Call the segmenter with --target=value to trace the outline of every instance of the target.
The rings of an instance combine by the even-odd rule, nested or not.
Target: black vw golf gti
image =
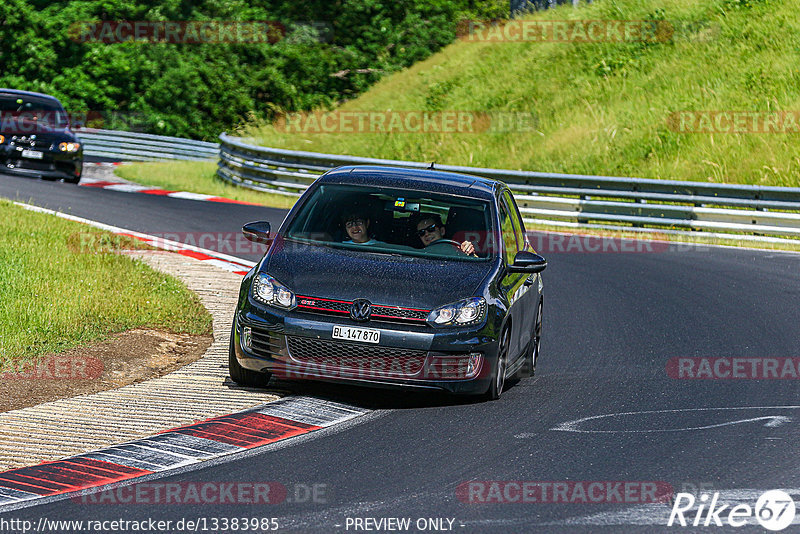
[[[80,140],[71,130],[68,115],[59,101],[55,97],[38,93],[0,88],[0,172],[19,174],[48,179],[62,179],[67,182],[78,183],[81,177],[83,164],[83,151]]]
[[[230,375],[236,382],[250,386],[266,384],[271,374],[281,378],[338,381],[375,386],[436,389],[458,394],[484,395],[487,399],[498,399],[508,376],[533,374],[539,351],[542,319],[542,273],[547,262],[530,248],[514,198],[504,183],[472,176],[427,170],[359,166],[334,169],[318,179],[297,202],[280,227],[263,259],[244,277],[233,323],[229,362]],[[242,231],[250,240],[268,242],[271,230],[265,221],[245,224]]]

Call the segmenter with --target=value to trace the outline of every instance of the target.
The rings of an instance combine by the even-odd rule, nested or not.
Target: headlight
[[[80,143],[68,142],[63,142],[58,145],[59,150],[63,152],[77,152],[80,148]]]
[[[2,135],[0,135],[0,144],[3,144],[5,141],[5,137]]]
[[[484,298],[480,297],[473,297],[440,307],[431,311],[427,319],[428,324],[435,327],[444,326],[455,326],[475,324],[481,321],[485,315],[486,303]]]
[[[295,297],[294,293],[270,276],[262,273],[257,275],[253,281],[252,290],[253,297],[258,301],[266,304],[287,309],[292,309],[295,305]]]

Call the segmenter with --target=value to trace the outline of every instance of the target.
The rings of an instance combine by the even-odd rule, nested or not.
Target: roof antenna
[[[435,170],[434,167],[435,161],[433,161],[428,168],[428,170]]]

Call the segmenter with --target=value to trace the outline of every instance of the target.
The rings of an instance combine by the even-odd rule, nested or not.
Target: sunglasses
[[[417,236],[422,237],[427,233],[432,233],[436,231],[438,224],[434,223],[430,225],[417,231]]]

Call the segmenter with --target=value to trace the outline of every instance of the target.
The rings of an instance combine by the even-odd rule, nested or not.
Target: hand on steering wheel
[[[442,244],[450,245],[458,249],[463,253],[467,255],[475,255],[475,251],[474,246],[471,242],[467,241],[460,243],[457,241],[443,238],[436,241],[432,243],[428,247],[432,246]]]

